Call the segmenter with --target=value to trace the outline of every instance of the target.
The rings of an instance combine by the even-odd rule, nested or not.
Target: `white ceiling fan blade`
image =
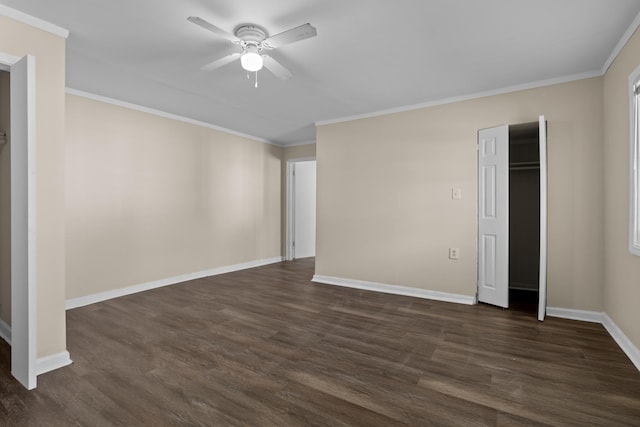
[[[316,36],[318,31],[311,24],[307,23],[285,31],[270,37],[263,41],[263,45],[269,48],[276,48],[299,41]]]
[[[267,55],[263,55],[264,61],[263,65],[277,77],[282,80],[287,80],[292,77],[292,73],[273,58]]]
[[[201,67],[201,70],[208,71],[215,70],[240,58],[242,53],[233,53],[228,55],[227,55]]]
[[[187,20],[223,38],[233,42],[239,42],[238,38],[232,34],[227,32],[203,19],[199,17],[189,16]]]

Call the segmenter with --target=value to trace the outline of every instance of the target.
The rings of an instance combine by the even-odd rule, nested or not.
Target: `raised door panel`
[[[509,240],[508,196],[509,192],[508,183],[508,125],[494,128],[480,130],[478,134],[478,202],[478,248],[479,252],[478,269],[478,301],[504,307],[508,307],[508,260]]]

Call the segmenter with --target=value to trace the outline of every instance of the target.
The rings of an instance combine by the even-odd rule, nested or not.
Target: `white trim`
[[[570,309],[554,307],[547,307],[547,312],[546,314],[550,317],[562,318],[566,319],[582,321],[594,323],[602,323],[604,313],[600,312]]]
[[[11,345],[11,328],[6,322],[1,319],[0,320],[0,338],[1,338],[10,345]]]
[[[218,131],[259,142],[282,147],[282,146],[264,138],[259,137],[243,133],[209,123],[200,121],[159,110],[115,99],[82,91],[67,87],[65,92],[68,94],[85,98],[145,113],[194,125]]]
[[[284,148],[295,147],[299,146],[312,145],[316,144],[316,140],[311,140],[309,141],[304,141],[287,144],[282,144],[282,145]]]
[[[37,376],[69,365],[73,363],[71,359],[68,351],[63,351],[63,352],[43,357],[37,359],[36,364],[36,368]]]
[[[538,315],[538,320],[543,321],[546,314],[547,306],[547,284],[548,262],[548,171],[547,140],[547,123],[544,115],[540,115],[539,118],[539,183],[540,194],[539,233],[539,281],[538,288],[539,292]]]
[[[65,308],[68,310],[136,293],[176,284],[196,279],[228,273],[276,263],[283,261],[282,257],[275,257],[268,259],[260,260],[231,265],[198,272],[181,275],[168,278],[131,286],[66,300]]]
[[[36,362],[37,356],[37,325],[36,232],[36,96],[35,57],[27,55],[14,63],[6,65],[11,65],[11,124],[12,144],[10,160],[11,166],[11,297],[12,316],[11,323],[12,330],[11,367],[12,375],[26,388],[30,390],[37,386]]]
[[[472,94],[421,103],[357,115],[320,121],[315,122],[316,127],[321,126],[369,118],[421,109],[477,99],[487,97],[499,95],[548,86],[602,76],[600,70],[596,70],[562,77],[561,77],[518,85]]]
[[[640,351],[624,333],[606,313],[603,313],[603,321],[602,323],[604,327],[632,362],[640,372]]]
[[[69,31],[61,27],[36,17],[27,14],[18,10],[0,4],[0,15],[5,16],[12,19],[60,37],[67,39],[69,35]]]
[[[0,65],[4,71],[10,71],[11,65],[14,64],[20,60],[20,57],[12,55],[7,54],[0,52]]]
[[[601,73],[604,75],[629,40],[640,25],[640,13],[638,13],[635,18],[620,39],[616,45],[603,66]]]
[[[312,281],[317,283],[371,291],[411,297],[470,305],[475,305],[475,296],[471,296],[447,293],[416,288],[407,287],[371,282],[318,275],[314,275]]]
[[[640,123],[638,123],[639,109],[640,95],[636,94],[636,86],[640,84],[640,66],[637,66],[629,76],[628,81],[629,107],[629,127],[630,131],[629,138],[629,208],[628,247],[631,254],[640,256],[640,152]]]
[[[614,322],[607,313],[581,310],[569,309],[553,307],[547,307],[547,316],[602,324],[605,329],[623,351],[629,358],[636,368],[640,371],[640,351]]]

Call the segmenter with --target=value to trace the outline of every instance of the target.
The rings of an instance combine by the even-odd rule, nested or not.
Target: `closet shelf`
[[[537,162],[520,162],[510,163],[509,165],[509,169],[512,170],[529,170],[538,169],[540,168],[540,164],[536,161]]]

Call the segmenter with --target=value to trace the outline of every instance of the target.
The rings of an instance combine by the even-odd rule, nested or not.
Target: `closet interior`
[[[539,143],[539,122],[533,122],[509,126],[509,299],[511,307],[523,309],[527,311],[536,311],[538,302],[540,257],[540,166]]]

